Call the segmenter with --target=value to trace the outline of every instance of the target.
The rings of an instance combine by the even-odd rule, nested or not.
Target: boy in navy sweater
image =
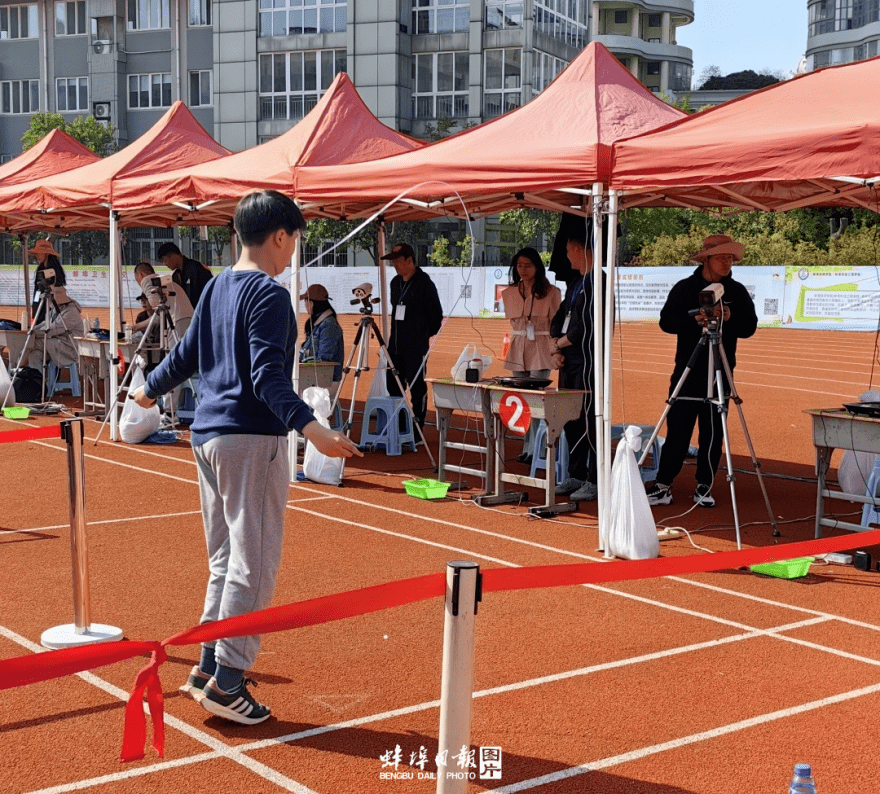
[[[295,428],[327,456],[344,457],[361,454],[346,436],[321,426],[291,386],[297,327],[289,293],[273,279],[290,264],[297,238],[306,224],[292,199],[273,191],[260,191],[243,197],[236,210],[233,223],[244,248],[238,263],[207,283],[188,331],[132,398],[144,408],[197,372],[201,374],[200,399],[191,428],[191,443],[198,468],[201,503],[209,560],[209,579],[201,623],[210,622],[266,608],[271,600],[280,561],[289,480],[288,431]],[[269,718],[270,709],[252,698],[245,673],[253,665],[260,643],[259,635],[226,639],[203,645],[200,664],[193,668],[184,690],[193,696],[208,712],[248,726]]]

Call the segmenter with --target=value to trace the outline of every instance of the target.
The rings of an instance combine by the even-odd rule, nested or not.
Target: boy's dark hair
[[[568,230],[567,242],[575,242],[586,248],[588,239],[588,236],[592,238],[592,225],[590,225],[589,235],[588,233],[587,224],[582,219],[581,222],[572,224]]]
[[[234,215],[234,227],[243,245],[248,246],[262,245],[268,237],[279,229],[283,229],[292,236],[296,231],[303,232],[306,227],[306,223],[299,209],[293,200],[277,191],[269,190],[262,190],[247,195],[240,200]]]
[[[147,262],[140,262],[135,266],[134,271],[135,275],[140,274],[147,275],[151,275],[155,273],[153,266]]]
[[[168,242],[161,245],[157,251],[156,257],[160,260],[165,256],[169,254],[173,254],[182,255],[182,253],[177,245],[172,242]]]

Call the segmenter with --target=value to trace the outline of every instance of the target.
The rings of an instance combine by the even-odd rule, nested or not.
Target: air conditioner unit
[[[96,54],[108,54],[111,50],[111,42],[106,40],[97,40],[93,42],[93,49]]]
[[[111,117],[111,106],[109,102],[93,102],[93,117],[97,120],[109,121]]]

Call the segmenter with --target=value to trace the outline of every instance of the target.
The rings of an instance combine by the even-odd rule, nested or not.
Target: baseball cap
[[[311,284],[304,293],[300,295],[300,299],[303,300],[307,299],[314,301],[325,301],[329,300],[329,294],[327,290],[323,285],[317,284]]]
[[[390,253],[384,255],[379,259],[386,260],[393,260],[402,257],[415,259],[415,254],[413,249],[408,243],[399,243],[394,245]]]

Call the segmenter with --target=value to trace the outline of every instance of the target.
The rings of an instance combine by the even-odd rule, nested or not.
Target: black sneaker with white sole
[[[703,484],[699,484],[695,490],[693,499],[694,503],[702,507],[710,508],[715,506],[715,499],[711,494],[711,490],[710,486]]]
[[[250,679],[245,679],[240,688],[231,694],[220,689],[216,682],[216,678],[212,677],[204,687],[204,696],[199,702],[204,709],[213,714],[234,722],[245,725],[253,725],[263,722],[271,716],[270,708],[259,703],[255,700],[248,690],[248,685],[256,686],[256,682]]]
[[[673,499],[670,485],[669,486],[654,482],[654,484],[646,489],[646,493],[649,505],[668,505],[672,503]]]

